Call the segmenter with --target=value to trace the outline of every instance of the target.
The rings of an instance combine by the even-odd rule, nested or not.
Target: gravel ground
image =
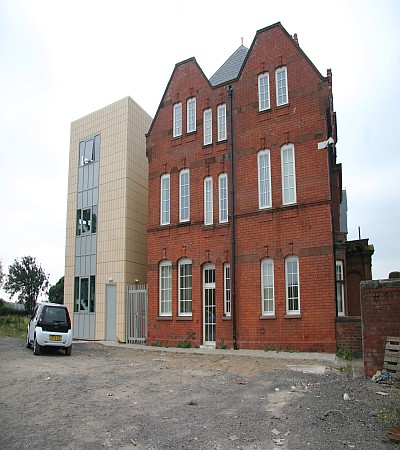
[[[400,448],[385,437],[392,410],[399,407],[400,399],[399,389],[354,376],[354,371],[327,367],[320,361],[287,360],[282,353],[273,357],[243,356],[220,352],[202,354],[191,351],[179,353],[152,348],[133,349],[123,345],[110,347],[97,343],[74,343],[72,357],[66,357],[62,351],[46,351],[36,358],[25,346],[24,340],[0,337],[0,449],[99,449],[104,448],[135,449],[367,449]],[[382,424],[380,411],[387,412],[387,423]],[[350,400],[343,400],[344,393],[349,394]]]

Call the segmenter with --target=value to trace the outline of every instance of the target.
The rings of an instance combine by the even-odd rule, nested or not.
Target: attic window
[[[182,104],[179,102],[174,105],[173,110],[173,137],[177,137],[182,135]]]

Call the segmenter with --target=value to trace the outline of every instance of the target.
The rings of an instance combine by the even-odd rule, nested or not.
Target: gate
[[[127,287],[126,316],[126,322],[127,326],[126,333],[126,343],[134,343],[145,344],[147,333],[147,285],[132,285]]]

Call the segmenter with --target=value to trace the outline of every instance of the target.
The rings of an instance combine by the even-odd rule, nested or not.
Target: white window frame
[[[281,160],[282,182],[282,201],[283,205],[293,204],[297,202],[296,187],[296,181],[295,158],[295,150],[293,144],[288,144],[281,147]]]
[[[264,258],[261,262],[261,300],[262,316],[275,316],[274,286],[274,263],[272,258]]]
[[[212,110],[213,109],[209,108],[203,111],[203,139],[204,145],[208,145],[212,144]]]
[[[277,106],[281,106],[289,103],[288,96],[288,85],[287,72],[287,68],[288,67],[284,66],[279,68],[275,70],[276,90],[276,100]]]
[[[173,109],[173,137],[178,137],[182,135],[182,104],[183,103],[179,102],[174,104]]]
[[[190,176],[189,169],[182,169],[179,174],[179,222],[186,222],[190,220]]]
[[[192,97],[187,100],[187,133],[190,133],[196,131],[196,97]]]
[[[161,176],[160,185],[160,225],[166,225],[170,224],[170,174],[166,173]],[[164,198],[164,191],[167,194]]]
[[[263,111],[271,109],[270,108],[270,97],[269,78],[269,74],[268,72],[264,72],[258,76],[258,95],[259,107],[259,111]]]
[[[260,209],[269,208],[272,206],[271,178],[271,167],[270,150],[264,149],[259,151],[257,155],[258,171],[258,185],[259,207]]]
[[[219,204],[218,208],[219,212],[219,222],[224,223],[228,222],[228,184],[227,173],[221,173],[218,178],[218,184]]]
[[[212,225],[213,223],[213,185],[212,178],[213,177],[209,176],[204,179],[204,225]]]
[[[300,315],[300,285],[299,262],[299,258],[296,256],[290,256],[285,259],[285,270],[286,292],[286,315]],[[297,303],[297,308],[294,308],[291,304],[292,301]],[[297,290],[297,295],[294,296],[293,289]],[[293,268],[297,269],[294,272]]]
[[[336,263],[336,286],[337,306],[337,310],[338,316],[345,316],[344,292],[344,273],[343,269],[344,265],[342,260],[337,260]]]
[[[172,316],[172,265],[171,261],[165,260],[159,264],[159,316]]]
[[[218,106],[217,111],[217,125],[218,141],[222,141],[227,139],[226,108],[226,104],[222,104]]]
[[[223,267],[224,273],[224,314],[227,318],[231,316],[231,277],[230,264],[228,263],[224,263]]]
[[[178,266],[178,316],[192,316],[192,297],[193,293],[192,288],[192,263],[191,259],[184,258],[179,261]],[[185,274],[181,275],[181,270],[183,266],[190,266],[190,274]],[[187,303],[189,307],[182,311],[183,303]],[[183,283],[184,279],[188,283]],[[185,295],[183,296],[183,292]]]

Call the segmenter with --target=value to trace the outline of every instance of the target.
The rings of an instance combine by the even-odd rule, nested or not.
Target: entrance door
[[[209,344],[215,345],[216,339],[216,313],[215,290],[215,266],[211,264],[205,264],[203,271],[203,306],[204,304],[203,313],[203,328],[204,344]]]
[[[116,285],[106,285],[106,317],[105,338],[106,340],[115,341],[116,339]]]

